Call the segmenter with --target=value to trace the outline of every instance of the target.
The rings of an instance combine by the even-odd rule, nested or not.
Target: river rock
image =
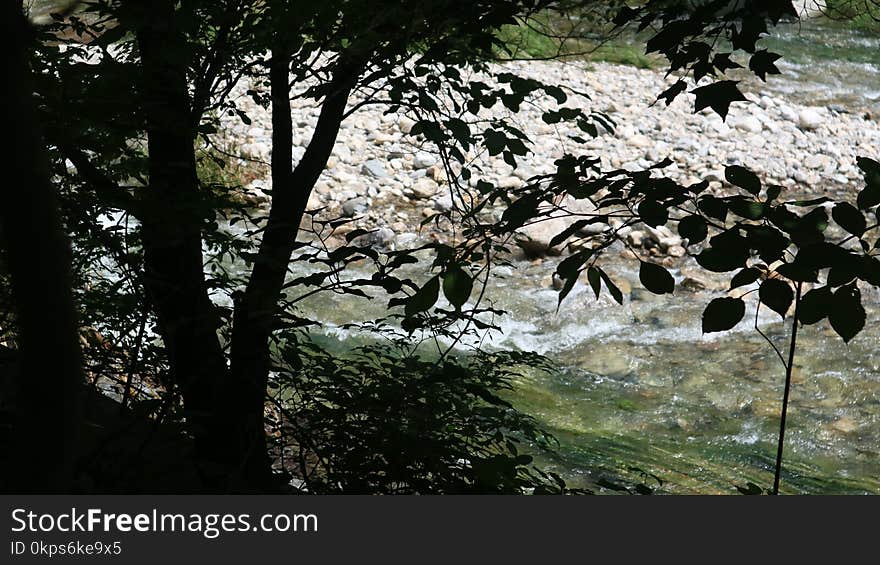
[[[447,212],[453,208],[453,201],[451,195],[447,194],[443,194],[434,198],[433,204],[433,208],[441,212]]]
[[[417,180],[413,184],[412,189],[413,197],[420,199],[427,199],[433,197],[437,192],[439,188],[438,184],[434,180],[424,177]]]
[[[753,116],[745,116],[731,121],[734,128],[750,133],[758,133],[763,130],[763,126],[760,120]]]
[[[524,226],[518,232],[521,237],[517,238],[517,243],[525,252],[529,256],[558,255],[561,251],[557,248],[552,248],[550,245],[552,238],[565,229],[570,223],[570,219],[559,217],[546,219]]]
[[[504,189],[515,189],[521,187],[523,184],[523,180],[515,176],[510,176],[502,179],[497,183],[497,187]]]
[[[635,247],[642,247],[644,240],[645,236],[645,232],[638,230],[631,230],[626,236],[627,242],[631,245]]]
[[[640,134],[636,134],[626,139],[626,144],[633,147],[644,148],[650,147],[653,143],[650,138],[644,135]]]
[[[373,178],[384,178],[388,176],[388,174],[383,163],[376,159],[370,159],[365,162],[361,168],[361,172]]]
[[[412,128],[415,124],[415,121],[405,116],[401,116],[398,120],[398,128],[401,132],[405,134],[409,134]]]
[[[420,151],[414,155],[412,164],[414,168],[419,169],[425,169],[432,166],[436,164],[437,160],[436,156],[428,152]]]
[[[809,108],[803,108],[798,115],[798,124],[801,129],[809,131],[810,130],[814,130],[818,128],[822,125],[824,120],[817,110]]]
[[[342,212],[347,217],[352,217],[365,213],[369,207],[369,204],[365,197],[356,197],[345,202],[342,206]]]
[[[371,233],[371,243],[380,246],[386,246],[394,240],[395,236],[395,232],[391,229],[387,227],[382,227]]]

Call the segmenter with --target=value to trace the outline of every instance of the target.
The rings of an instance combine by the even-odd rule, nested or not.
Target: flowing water
[[[753,330],[754,309],[734,331],[703,336],[700,329],[701,310],[716,293],[677,291],[675,296],[655,297],[639,287],[633,265],[620,261],[608,269],[618,281],[631,281],[632,290],[622,307],[603,296],[598,302],[589,288],[579,284],[557,312],[557,293],[538,282],[555,268],[549,261],[541,265],[522,264],[493,279],[488,295],[508,314],[499,321],[504,332],[489,334],[484,346],[542,352],[560,366],[550,374],[526,369],[511,398],[516,406],[534,416],[560,440],[558,452],[541,458],[541,463],[561,474],[570,484],[591,487],[597,479],[633,475],[627,470],[633,466],[661,477],[666,493],[736,493],[735,486],[751,482],[768,487],[772,482],[784,373],[774,350]],[[847,346],[823,323],[802,330],[795,363],[782,492],[880,493],[880,356],[876,347],[880,338],[875,305],[865,330]],[[350,332],[332,329],[350,320],[353,313],[382,315],[384,299],[371,305],[345,296],[306,305],[322,312],[327,334],[350,344],[354,337]],[[758,322],[765,333],[783,350],[791,326],[762,311]],[[864,301],[877,305],[877,293],[867,293]]]
[[[784,56],[777,64],[783,74],[768,76],[768,82],[756,87],[788,98],[802,104],[820,106],[830,105],[853,111],[869,110],[876,116],[880,111],[880,33],[859,30],[842,23],[824,23],[813,20],[807,20],[800,24],[782,26],[774,31],[770,38],[762,41],[763,47]]]

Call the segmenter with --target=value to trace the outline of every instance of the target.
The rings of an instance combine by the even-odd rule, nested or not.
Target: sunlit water
[[[551,357],[560,367],[550,374],[526,369],[511,398],[517,406],[540,420],[560,441],[559,450],[541,461],[575,485],[590,486],[599,478],[633,475],[626,470],[633,466],[660,476],[667,492],[736,493],[735,486],[752,482],[766,486],[771,485],[784,373],[776,354],[753,328],[754,308],[732,332],[702,336],[700,328],[701,309],[717,294],[705,292],[656,297],[639,288],[633,266],[622,263],[609,269],[617,280],[632,280],[633,291],[622,307],[604,297],[598,302],[590,289],[579,284],[557,312],[557,291],[541,288],[539,281],[555,267],[549,263],[534,267],[525,263],[492,283],[488,295],[509,314],[498,321],[503,330],[489,335],[484,346],[535,351]],[[847,346],[823,323],[801,330],[789,415],[783,492],[880,493],[880,355],[876,352],[878,341],[876,295],[868,292],[869,321],[865,331]],[[369,302],[346,297],[322,298],[305,306],[325,320],[325,335],[349,343],[359,340],[350,332],[333,328],[351,320],[353,313],[382,315],[385,300]],[[777,314],[761,312],[759,326],[783,350],[790,327]]]
[[[825,24],[809,20],[797,25],[783,25],[775,30],[770,38],[762,41],[762,46],[783,56],[778,65],[782,74],[768,77],[767,83],[757,84],[757,80],[752,80],[753,88],[770,91],[802,104],[821,106],[831,105],[852,111],[870,110],[876,115],[880,110],[880,33],[857,30],[843,23]]]

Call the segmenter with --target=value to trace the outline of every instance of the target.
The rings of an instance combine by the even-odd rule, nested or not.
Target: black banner
[[[443,497],[179,496],[7,496],[2,498],[2,563],[82,562],[172,564],[196,557],[200,563],[260,563],[272,559],[333,563],[354,560],[413,563],[447,561],[452,563],[551,562],[578,555],[587,560],[605,555],[658,557],[704,556],[711,561],[738,552],[755,557],[806,552],[814,559],[826,551],[838,560],[847,555],[874,560],[875,498],[786,497],[540,497],[448,496]]]

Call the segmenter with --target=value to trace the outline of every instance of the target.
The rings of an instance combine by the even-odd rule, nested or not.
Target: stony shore
[[[571,137],[583,134],[574,127],[544,124],[540,108],[527,105],[510,119],[533,140],[532,151],[515,170],[498,158],[476,159],[482,173],[474,176],[513,189],[534,175],[553,171],[553,161],[567,151],[597,155],[605,168],[641,169],[668,157],[674,162],[663,173],[687,185],[706,178],[714,191],[723,192],[723,166],[737,163],[755,171],[767,181],[789,187],[799,194],[842,194],[860,189],[861,172],[855,164],[858,155],[880,158],[880,125],[877,118],[857,109],[802,106],[778,97],[748,93],[749,102],[734,103],[726,122],[709,111],[693,113],[693,96],[683,94],[669,107],[653,101],[672,81],[656,71],[606,64],[549,62],[507,63],[504,70],[552,84],[566,85],[574,92],[588,93],[590,100],[573,94],[567,104],[606,113],[618,123],[614,133],[604,133],[580,146]],[[451,202],[437,154],[409,133],[413,121],[397,114],[383,115],[384,106],[365,105],[343,123],[333,154],[312,195],[309,206],[329,217],[357,217],[356,226],[374,229],[373,243],[388,247],[409,245],[419,237],[419,223],[427,216],[449,209]],[[239,85],[237,105],[247,112],[253,122],[247,126],[236,117],[223,117],[223,143],[242,156],[242,164],[252,169],[257,178],[248,184],[245,197],[255,203],[268,202],[271,185],[267,163],[271,153],[271,120],[269,114],[242,93],[252,85]],[[294,163],[303,155],[320,109],[313,101],[296,100],[291,104],[295,131]],[[676,257],[684,254],[673,234],[663,232],[635,233],[633,244],[654,246],[654,253]]]

